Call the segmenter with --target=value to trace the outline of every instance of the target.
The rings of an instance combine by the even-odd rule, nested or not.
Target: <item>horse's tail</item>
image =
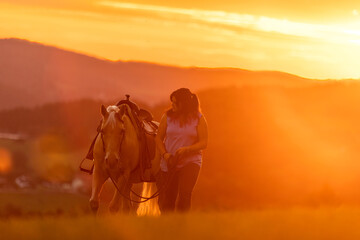
[[[161,214],[158,205],[158,197],[157,197],[150,200],[140,204],[140,205],[137,210],[137,215],[140,216],[146,216],[144,215],[151,216],[158,216]],[[145,197],[149,197],[153,195],[156,191],[157,190],[156,185],[155,183],[148,182],[144,182],[141,196]]]

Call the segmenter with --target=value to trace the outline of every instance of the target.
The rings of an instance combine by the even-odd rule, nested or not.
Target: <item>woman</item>
[[[160,123],[156,139],[156,143],[159,150],[162,155],[161,164],[161,169],[159,179],[157,183],[160,188],[164,187],[159,196],[159,205],[161,212],[165,212],[174,211],[176,207],[177,211],[188,211],[191,206],[191,196],[198,177],[202,161],[202,150],[206,148],[208,139],[207,124],[205,118],[201,113],[198,99],[196,95],[192,93],[186,88],[181,88],[171,93],[170,98],[173,107],[167,111],[163,116]],[[176,200],[178,205],[175,207]]]

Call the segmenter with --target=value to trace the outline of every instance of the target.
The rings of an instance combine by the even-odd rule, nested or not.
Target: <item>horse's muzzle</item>
[[[115,158],[111,159],[109,158],[105,158],[105,162],[107,166],[111,169],[112,169],[116,170],[115,169],[123,171],[122,168],[123,170],[123,165],[121,161],[120,160],[120,159]]]
[[[105,158],[105,163],[110,167],[116,167],[116,165],[118,161],[116,158]]]

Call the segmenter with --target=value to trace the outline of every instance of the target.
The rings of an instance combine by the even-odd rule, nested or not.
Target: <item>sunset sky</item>
[[[315,79],[342,78],[360,78],[359,60],[360,56],[360,1],[350,0],[320,0],[316,1],[298,0],[255,0],[251,1],[235,0],[182,1],[148,0],[128,0],[124,1],[106,0],[64,0],[60,1],[38,0],[0,0],[0,38],[20,38],[55,46],[110,60],[128,60],[152,62],[170,65],[209,67],[233,67],[254,70],[277,70]]]

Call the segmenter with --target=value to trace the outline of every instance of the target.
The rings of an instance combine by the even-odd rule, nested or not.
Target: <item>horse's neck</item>
[[[124,160],[124,163],[127,169],[129,169],[133,170],[138,164],[140,154],[139,149],[140,151],[140,143],[138,139],[135,127],[132,124],[129,118],[126,116],[127,117],[123,117],[125,128],[125,135],[121,151],[126,157]]]
[[[124,116],[123,121],[124,119],[125,129],[125,135],[127,139],[128,140],[137,144],[138,144],[138,141],[136,129],[133,125],[131,121],[128,116]]]

